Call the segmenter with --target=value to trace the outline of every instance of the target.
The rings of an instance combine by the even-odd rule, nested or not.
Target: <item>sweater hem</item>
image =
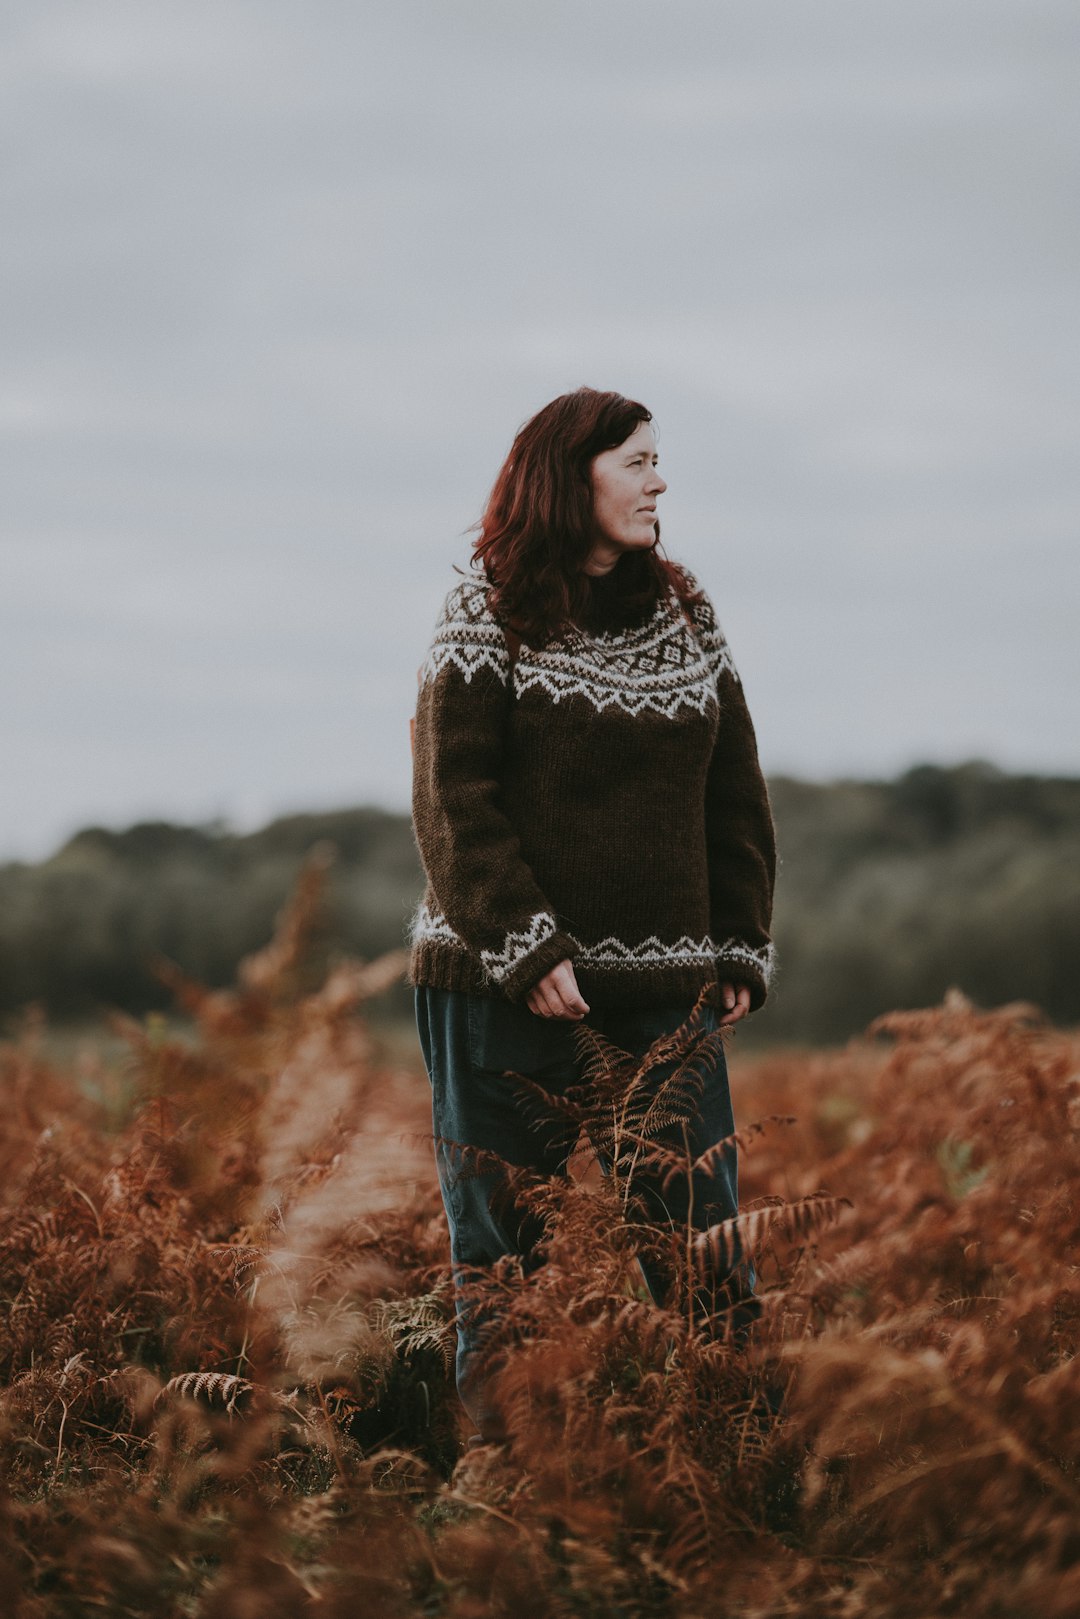
[[[575,961],[575,974],[582,995],[590,1007],[595,1004],[614,1007],[643,1006],[656,1007],[682,1003],[689,1009],[706,986],[712,986],[729,977],[751,989],[751,1008],[756,1010],[765,1000],[766,987],[759,973],[750,970],[746,963],[715,961],[708,963],[629,970],[589,967]],[[497,985],[484,971],[479,961],[465,950],[442,943],[425,942],[414,946],[410,960],[409,977],[412,984],[507,999],[520,999],[527,987]]]

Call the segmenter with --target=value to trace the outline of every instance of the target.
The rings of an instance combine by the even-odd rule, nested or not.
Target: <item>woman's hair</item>
[[[492,587],[491,611],[531,644],[542,645],[571,624],[591,624],[600,598],[605,624],[615,628],[642,620],[670,589],[688,606],[698,599],[682,569],[653,550],[624,554],[609,575],[597,582],[582,570],[595,544],[591,463],[596,456],[623,443],[640,423],[653,420],[646,406],[619,394],[582,387],[550,402],[520,429],[493,486],[475,541],[473,567],[483,568]]]

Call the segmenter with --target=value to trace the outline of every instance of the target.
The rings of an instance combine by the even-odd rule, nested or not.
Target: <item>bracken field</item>
[[[401,958],[337,966],[314,982],[307,940],[323,876],[311,865],[268,947],[244,963],[234,989],[210,991],[171,973],[185,1025],[116,1020],[128,1055],[54,1061],[33,1018],[3,1050],[0,1611],[17,1619],[100,1614],[229,1619],[370,1616],[934,1616],[1072,1618],[1080,1609],[1080,1152],[1080,1043],[1022,1004],[978,1012],[957,992],[934,1010],[893,1014],[841,1051],[732,1056],[743,1211],[737,1228],[668,1235],[675,1285],[666,1310],[644,1295],[634,1255],[651,1236],[635,1223],[634,1167],[644,1161],[687,1172],[654,1133],[690,1105],[705,1035],[689,1024],[659,1108],[636,1107],[634,1068],[594,1039],[581,1117],[616,1160],[606,1179],[579,1153],[567,1182],[514,1188],[543,1220],[545,1262],[525,1275],[510,1266],[491,1278],[492,1353],[510,1344],[498,1390],[513,1438],[508,1451],[467,1450],[450,1373],[453,1339],[446,1228],[434,1177],[426,1084],[414,1060],[388,1056],[364,1023],[363,1004],[400,976]],[[739,1244],[756,1255],[762,1313],[746,1339],[691,1308],[704,1246],[728,1254]]]

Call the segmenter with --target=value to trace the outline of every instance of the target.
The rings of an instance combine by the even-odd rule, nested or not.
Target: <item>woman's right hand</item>
[[[526,1004],[531,1012],[542,1017],[580,1021],[589,1010],[579,991],[572,963],[569,959],[564,959],[549,971],[529,992],[526,998]]]

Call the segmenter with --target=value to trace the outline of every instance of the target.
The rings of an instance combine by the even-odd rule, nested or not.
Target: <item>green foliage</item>
[[[1071,965],[1080,959],[1080,780],[1006,776],[983,764],[946,769],[920,766],[893,782],[841,782],[821,786],[778,777],[771,784],[781,859],[775,927],[780,969],[765,1015],[750,1026],[753,1040],[823,1042],[849,1037],[886,1009],[934,1004],[955,984],[981,1005],[1031,1000],[1060,1023],[1080,1021],[1080,981]],[[229,984],[240,960],[266,938],[311,846],[328,843],[338,851],[326,889],[314,959],[323,967],[338,954],[370,958],[400,946],[423,881],[407,817],[363,808],[285,818],[243,837],[220,828],[145,824],[121,832],[87,829],[42,864],[0,867],[0,1013],[40,1002],[53,1017],[84,1017],[105,1006],[140,1013],[169,1006],[170,994],[153,967],[162,955],[209,986]],[[405,1013],[407,996],[399,987],[394,1005]]]
[[[169,1007],[173,998],[154,966],[164,956],[188,975],[214,987],[231,983],[241,959],[258,948],[269,934],[311,848],[330,843],[337,852],[317,923],[311,961],[319,968],[338,953],[371,958],[399,947],[421,884],[420,868],[407,817],[364,809],[287,817],[249,835],[232,834],[218,827],[192,828],[152,822],[117,833],[95,828],[80,832],[50,859],[38,865],[12,864],[0,868],[0,1011],[13,1011],[39,1001],[52,1016],[84,1017],[106,1007],[137,1013]]]
[[[1021,1000],[1034,1002],[1058,1023],[1080,1021],[1080,982],[1071,965],[1080,959],[1080,781],[1007,776],[975,763],[949,770],[921,766],[892,783],[848,782],[819,786],[779,778],[771,783],[781,859],[775,925],[780,970],[766,1017],[769,1038],[815,1042],[849,1037],[888,1008],[933,1005],[954,985],[984,1006]]]

